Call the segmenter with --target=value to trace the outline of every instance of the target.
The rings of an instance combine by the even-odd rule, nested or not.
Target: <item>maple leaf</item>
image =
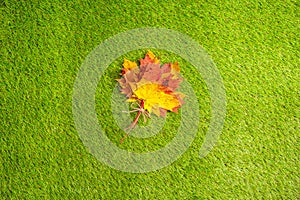
[[[178,62],[172,63],[168,63],[161,65],[159,59],[150,51],[148,51],[144,58],[140,60],[140,64],[139,66],[134,62],[124,59],[121,78],[117,80],[121,87],[121,93],[125,94],[129,102],[137,102],[140,106],[133,110],[138,112],[136,117],[132,123],[127,129],[130,129],[135,127],[141,114],[144,116],[150,117],[150,113],[154,113],[155,115],[165,117],[167,112],[167,111],[176,112],[184,103],[183,99],[185,95],[176,91],[183,79],[180,76],[180,68]],[[128,135],[128,132],[125,137],[121,140],[121,144]]]
[[[131,98],[134,99],[144,100],[144,109],[145,109],[151,113],[153,107],[156,107],[171,111],[175,108],[181,105],[180,100],[179,102],[178,98],[175,93],[170,92],[167,87],[155,83],[151,83],[143,85],[136,90],[134,92]],[[160,116],[160,112],[158,113],[154,113]]]

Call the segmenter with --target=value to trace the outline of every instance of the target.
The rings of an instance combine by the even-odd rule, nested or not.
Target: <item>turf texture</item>
[[[300,199],[299,155],[300,79],[299,39],[300,35],[299,1],[245,1],[158,1],[148,2],[139,0],[133,1],[87,1],[83,0],[67,1],[48,0],[42,1],[32,1],[1,0],[0,5],[0,68],[0,103],[1,107],[0,138],[0,199],[259,199]],[[204,80],[194,76],[193,67],[179,56],[159,50],[152,50],[166,61],[179,61],[184,77],[192,83],[199,102],[200,120],[197,136],[186,153],[168,167],[153,172],[137,174],[118,171],[103,164],[87,151],[79,137],[73,121],[72,110],[72,99],[73,85],[78,71],[85,57],[98,45],[105,40],[123,31],[144,27],[156,27],[172,29],[186,34],[203,46],[213,59],[221,74],[226,89],[227,109],[226,119],[222,134],[216,147],[204,159],[199,159],[198,154],[209,124],[210,114],[210,98]],[[96,100],[96,108],[99,121],[105,128],[108,137],[121,148],[132,151],[143,152],[153,151],[162,147],[170,141],[178,123],[178,115],[168,114],[163,132],[150,139],[140,139],[128,138],[122,147],[117,143],[124,133],[120,130],[113,132],[115,125],[112,120],[108,98],[117,78],[124,57],[137,61],[145,52],[145,48],[127,54],[115,60],[106,71],[97,89]]]

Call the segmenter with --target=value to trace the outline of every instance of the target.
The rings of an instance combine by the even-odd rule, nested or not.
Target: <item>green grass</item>
[[[1,75],[0,90],[1,119],[0,134],[0,198],[5,199],[32,199],[36,198],[57,199],[237,199],[299,199],[300,176],[299,171],[299,96],[300,71],[299,46],[300,30],[299,3],[295,1],[201,1],[197,3],[193,1],[174,1],[149,3],[140,0],[133,2],[121,1],[112,3],[108,1],[93,2],[81,1],[13,1],[0,1],[0,42],[1,48],[0,57]],[[197,156],[209,124],[210,112],[209,94],[203,80],[195,77],[191,65],[178,56],[157,50],[165,61],[179,61],[183,69],[183,75],[195,86],[200,108],[200,123],[197,136],[188,151],[171,165],[160,170],[144,174],[134,174],[117,171],[99,162],[86,150],[76,131],[72,114],[72,99],[73,85],[82,62],[91,51],[104,40],[120,32],[141,27],[161,27],[173,29],[189,35],[206,49],[212,57],[222,76],[226,88],[227,102],[227,113],[223,131],[217,145],[209,155],[202,160]],[[167,144],[173,136],[173,131],[178,116],[170,114],[168,118],[162,134],[146,140],[127,138],[125,145],[120,147],[132,151],[146,151],[158,149]],[[103,116],[112,122],[112,118],[106,108],[110,108],[105,97],[109,97],[122,60],[120,57],[108,68],[99,85],[96,96],[98,100],[96,108],[99,121],[103,124]],[[108,137],[116,144],[123,135],[122,131],[110,132],[115,127],[114,123],[107,123],[106,128]],[[127,55],[130,59],[137,60],[146,52],[141,50],[132,52]],[[102,99],[104,106],[100,107]]]

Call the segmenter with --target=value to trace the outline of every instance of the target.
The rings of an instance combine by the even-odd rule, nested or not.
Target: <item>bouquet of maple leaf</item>
[[[180,76],[180,69],[178,62],[161,64],[159,59],[149,50],[143,59],[140,59],[140,64],[138,67],[137,63],[124,59],[121,79],[117,80],[121,87],[121,93],[125,94],[128,99],[127,101],[132,103],[132,110],[129,112],[138,112],[133,122],[124,130],[129,130],[135,127],[138,122],[140,116],[143,115],[145,120],[150,117],[150,113],[154,113],[155,115],[165,117],[167,112],[167,111],[176,112],[184,103],[183,99],[185,95],[176,91],[183,79]],[[121,139],[120,143],[122,143],[129,134],[129,132]]]

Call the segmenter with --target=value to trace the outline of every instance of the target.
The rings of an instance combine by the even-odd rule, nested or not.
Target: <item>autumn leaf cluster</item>
[[[168,111],[177,112],[178,108],[180,108],[184,102],[183,99],[184,95],[176,91],[183,79],[180,76],[180,68],[177,62],[171,63],[161,64],[159,59],[150,51],[149,51],[142,60],[141,58],[139,67],[135,62],[125,59],[124,60],[122,71],[122,78],[117,80],[121,87],[121,93],[125,94],[129,102],[135,102],[142,103],[143,109],[158,116],[165,116]]]

